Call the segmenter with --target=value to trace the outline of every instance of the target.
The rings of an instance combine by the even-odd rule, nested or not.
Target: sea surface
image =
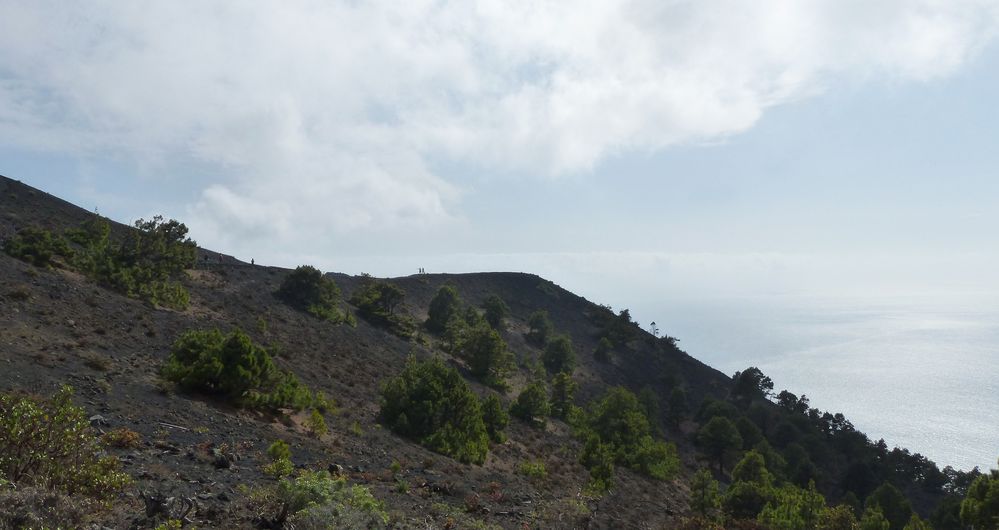
[[[989,297],[939,295],[885,298],[853,298],[755,297],[732,299],[684,300],[657,306],[661,329],[681,339],[680,346],[693,356],[729,374],[756,365],[774,380],[775,389],[807,395],[813,407],[843,414],[872,439],[884,438],[890,447],[899,446],[925,455],[942,467],[949,465],[959,469],[995,468],[999,452],[999,301]]]

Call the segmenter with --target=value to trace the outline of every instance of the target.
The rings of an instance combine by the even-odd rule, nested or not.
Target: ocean
[[[815,408],[842,413],[873,440],[884,438],[890,447],[899,446],[924,455],[939,465],[968,470],[976,466],[984,470],[996,467],[999,450],[999,303],[984,297],[928,296],[875,299],[771,297],[675,301],[657,306],[661,329],[680,339],[680,346],[694,357],[729,374],[755,365],[773,379],[777,393],[784,388],[798,395],[806,394]]]

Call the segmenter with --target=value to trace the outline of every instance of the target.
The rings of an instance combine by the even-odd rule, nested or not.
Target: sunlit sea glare
[[[758,366],[775,381],[775,390],[787,389],[799,395],[806,394],[816,408],[842,413],[873,439],[884,438],[890,447],[897,445],[925,455],[940,466],[995,468],[999,451],[999,306],[994,299],[940,296],[874,300],[758,298],[681,302],[659,309],[663,316],[660,327],[681,339],[680,346],[695,357],[729,374],[749,366]]]

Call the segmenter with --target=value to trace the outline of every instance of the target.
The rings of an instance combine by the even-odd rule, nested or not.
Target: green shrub
[[[984,528],[999,523],[999,471],[991,470],[990,474],[984,474],[975,479],[967,490],[967,496],[960,504],[960,518],[965,525]]]
[[[264,473],[271,476],[278,477],[289,475],[293,472],[294,466],[291,460],[291,450],[287,443],[281,440],[276,440],[267,448],[267,454],[271,461],[263,469]]]
[[[388,521],[388,516],[383,503],[377,500],[366,487],[358,485],[348,485],[345,477],[332,477],[328,471],[302,471],[297,477],[281,479],[276,488],[276,497],[281,506],[281,512],[290,515],[289,519],[295,528],[365,528],[385,525]]]
[[[575,355],[571,340],[567,335],[561,335],[556,337],[548,342],[542,355],[542,361],[547,371],[551,374],[563,372],[570,373],[573,371],[575,363]]]
[[[599,362],[605,363],[610,361],[611,357],[611,353],[613,349],[613,345],[608,338],[602,337],[598,342],[597,346],[594,351],[594,358]]]
[[[547,477],[547,472],[546,467],[543,461],[525,461],[520,464],[519,469],[520,473],[533,479],[543,479]]]
[[[328,433],[328,428],[322,413],[315,409],[312,410],[309,418],[304,423],[305,427],[316,437],[321,437]]]
[[[529,342],[535,345],[542,347],[546,345],[554,328],[547,311],[543,310],[537,310],[529,316],[528,321],[529,330],[526,337]]]
[[[506,389],[505,377],[513,365],[513,356],[507,349],[507,345],[497,331],[485,323],[481,322],[468,330],[460,340],[457,349],[457,354],[468,363],[472,375],[487,384],[498,388]]]
[[[351,296],[350,302],[358,307],[362,316],[376,322],[388,322],[395,313],[396,308],[401,304],[405,297],[405,291],[393,283],[377,280],[368,275],[363,275],[360,287]]]
[[[557,374],[552,378],[551,405],[551,413],[553,417],[564,419],[568,418],[574,406],[573,403],[574,394],[578,386],[572,378],[570,374],[562,372]]]
[[[445,285],[440,287],[438,291],[430,303],[428,311],[428,318],[425,323],[426,328],[433,332],[440,333],[444,331],[451,320],[459,314],[462,305],[461,300],[455,287],[451,285]]]
[[[179,309],[187,308],[190,294],[176,280],[182,272],[194,264],[197,244],[186,236],[188,227],[175,220],[164,221],[160,215],[148,221],[140,219],[121,243],[110,240],[110,222],[106,219],[95,214],[78,228],[67,231],[65,237],[53,234],[46,230],[30,227],[21,230],[3,246],[6,253],[39,266],[51,266],[55,257],[62,257],[66,264],[103,285],[134,298],[142,299],[157,305]]]
[[[238,404],[252,408],[267,408],[274,409],[286,407],[298,410],[310,406],[313,401],[312,394],[291,372],[284,372],[277,368],[267,350],[254,344],[244,332],[238,329],[224,336],[218,329],[204,331],[189,331],[181,335],[174,344],[162,374],[167,380],[175,382],[183,390],[222,396]]]
[[[509,422],[509,414],[496,395],[491,394],[483,400],[482,405],[483,420],[490,439],[496,443],[502,443],[506,438],[503,431],[507,426]]]
[[[128,475],[119,471],[117,457],[100,456],[102,445],[91,429],[85,412],[71,402],[73,390],[65,385],[50,399],[35,398],[0,392],[0,477],[19,486],[37,486],[107,500],[131,481]]]
[[[504,319],[508,316],[510,311],[508,306],[498,295],[492,294],[485,299],[482,306],[485,312],[484,318],[492,328],[502,332],[505,328]]]
[[[548,399],[548,393],[543,381],[535,381],[523,389],[512,406],[510,410],[511,415],[531,424],[538,426],[543,426],[546,422],[546,417],[551,413],[551,409]]]
[[[36,227],[27,227],[20,230],[11,238],[4,243],[3,250],[11,256],[39,267],[52,267],[54,257],[60,256],[67,258],[71,256],[71,252],[65,240],[61,237],[53,235],[50,231]]]
[[[590,436],[586,442],[579,462],[590,471],[590,489],[600,492],[606,491],[613,485],[614,467],[614,450],[612,446],[602,442],[598,436]]]
[[[340,289],[333,280],[328,278],[319,270],[309,265],[301,265],[286,276],[275,295],[280,299],[292,307],[309,313],[321,319],[327,320],[338,323],[348,321],[347,315],[339,306],[341,294]]]
[[[184,224],[174,220],[164,221],[160,215],[150,220],[139,219],[135,224],[135,230],[129,232],[121,243],[110,240],[110,224],[105,218],[94,215],[79,228],[67,232],[67,238],[78,246],[73,258],[73,267],[93,278],[99,283],[134,298],[142,299],[158,305],[179,309],[185,309],[189,302],[189,293],[176,281],[184,270],[193,266],[195,262],[197,247],[195,242],[186,237],[188,230]]]
[[[598,444],[611,452],[614,464],[624,466],[652,477],[665,480],[674,476],[679,469],[679,461],[675,445],[658,440],[653,437],[653,430],[645,409],[633,393],[621,387],[615,387],[607,392],[602,398],[591,403],[587,411],[577,416],[575,427],[578,435],[589,444]]]
[[[456,370],[446,366],[440,358],[420,362],[411,357],[401,374],[388,380],[382,385],[380,419],[397,434],[412,439],[434,451],[454,457],[460,461],[480,464],[484,461],[488,448],[488,437],[479,400]]]

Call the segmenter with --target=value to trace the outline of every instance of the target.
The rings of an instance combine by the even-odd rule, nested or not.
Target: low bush
[[[176,383],[183,390],[221,396],[237,404],[253,408],[290,408],[298,410],[311,406],[314,400],[311,391],[306,387],[291,373],[279,369],[266,349],[254,344],[244,332],[237,329],[225,336],[217,329],[205,331],[189,331],[181,335],[174,344],[169,357],[161,373],[168,380]]]
[[[291,453],[290,448],[287,443],[281,440],[277,440],[270,445],[267,450],[267,454],[271,461],[263,467],[264,473],[274,477],[280,477],[290,475],[294,470],[294,466],[291,460]]]
[[[544,462],[540,461],[526,461],[521,463],[518,469],[520,473],[533,479],[543,479],[547,477],[547,471]]]
[[[109,499],[130,481],[128,475],[119,471],[118,458],[100,455],[104,446],[91,428],[84,410],[72,404],[72,389],[64,385],[55,395],[47,399],[4,393],[0,394],[0,478],[19,486],[33,486],[62,491],[71,495],[79,494],[98,499]]]
[[[8,255],[39,267],[51,267],[54,263],[53,259],[59,256],[68,258],[71,254],[66,240],[58,235],[53,235],[50,231],[36,227],[27,227],[20,230],[11,238],[4,243],[3,249]]]
[[[388,521],[388,515],[382,502],[377,500],[366,487],[358,485],[349,485],[344,477],[333,477],[326,471],[304,471],[294,477],[282,479],[278,484],[276,490],[276,497],[282,508],[282,512],[289,515],[289,521],[297,528],[366,528],[385,525]]]
[[[527,341],[539,347],[543,347],[547,344],[554,327],[546,310],[538,310],[531,314],[528,319],[529,330],[526,336]]]
[[[535,381],[523,389],[510,409],[510,414],[524,421],[536,426],[544,426],[547,418],[551,411],[551,407],[548,398],[548,392],[543,381]]]
[[[420,362],[411,357],[401,374],[386,381],[381,388],[381,420],[397,434],[412,439],[434,451],[453,457],[462,462],[481,464],[487,453],[489,440],[479,400],[456,370],[447,366],[439,358]]]
[[[571,374],[575,365],[575,355],[571,339],[566,335],[560,335],[550,340],[546,346],[542,355],[542,361],[548,373],[555,374],[563,372]]]
[[[340,289],[332,279],[325,277],[321,271],[309,265],[301,265],[286,276],[275,295],[280,299],[292,307],[309,313],[321,319],[338,323],[351,321],[348,313],[339,307],[341,295]]]

